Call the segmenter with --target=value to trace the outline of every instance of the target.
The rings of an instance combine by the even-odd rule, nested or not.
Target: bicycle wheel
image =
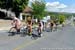
[[[16,34],[17,31],[16,30],[14,27],[10,28],[8,37],[9,36],[12,36]]]
[[[17,32],[17,30],[13,27],[11,28],[10,28],[9,32]]]

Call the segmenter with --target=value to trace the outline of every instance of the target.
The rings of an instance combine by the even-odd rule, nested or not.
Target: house
[[[20,13],[19,18],[21,20],[26,20],[28,16],[29,17],[32,17],[33,10],[31,10],[33,9],[27,6],[23,11],[24,12]]]

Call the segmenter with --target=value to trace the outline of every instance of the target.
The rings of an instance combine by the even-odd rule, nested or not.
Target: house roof
[[[25,13],[29,13],[33,12],[32,8],[27,6],[23,11]]]

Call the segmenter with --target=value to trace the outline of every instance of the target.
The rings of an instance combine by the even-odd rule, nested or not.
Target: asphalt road
[[[63,28],[61,28],[54,32],[43,32],[43,36],[41,38],[33,39],[32,40],[31,36],[22,37],[19,35],[12,36],[8,36],[8,35],[7,31],[0,31],[0,50],[74,50],[75,48],[75,27],[70,25],[68,25]]]

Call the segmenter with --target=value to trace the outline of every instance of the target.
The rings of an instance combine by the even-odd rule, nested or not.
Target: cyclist
[[[14,16],[11,24],[12,24],[13,27],[9,30],[11,31],[13,28],[16,29],[17,33],[20,32],[20,29],[22,25],[20,20]]]
[[[53,31],[54,21],[52,19],[50,22],[50,27],[51,33]]]
[[[38,36],[41,37],[43,35],[41,34],[43,30],[43,22],[39,20],[38,21]]]
[[[27,27],[29,31],[28,30],[29,35],[32,35],[32,21],[31,17],[28,17],[27,22]]]

